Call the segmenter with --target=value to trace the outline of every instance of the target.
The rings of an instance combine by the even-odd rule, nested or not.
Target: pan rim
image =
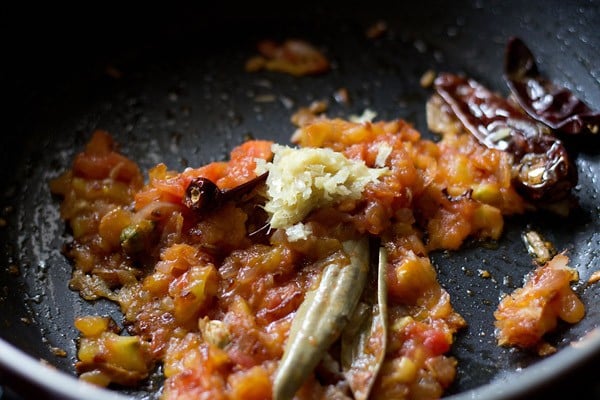
[[[117,392],[94,386],[78,379],[74,376],[47,364],[41,360],[37,360],[32,356],[16,347],[0,337],[0,383],[5,380],[3,375],[6,374],[13,383],[9,387],[22,395],[29,393],[44,394],[44,397],[71,400],[79,399],[100,400],[126,400],[131,399]]]
[[[600,353],[600,327],[596,327],[581,339],[560,350],[556,353],[520,371],[513,371],[482,386],[442,398],[450,400],[503,400],[516,399],[540,389],[566,371],[578,367],[596,355]],[[4,373],[11,378],[24,384],[25,392],[43,393],[51,398],[58,398],[66,400],[127,400],[132,398],[116,391],[94,386],[78,379],[74,376],[38,360],[0,337],[0,379]]]

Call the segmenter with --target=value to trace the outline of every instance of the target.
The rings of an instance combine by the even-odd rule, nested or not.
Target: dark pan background
[[[570,88],[596,109],[600,109],[600,3],[596,1],[478,1],[447,2],[423,1],[398,4],[379,2],[280,5],[184,4],[157,5],[87,4],[79,9],[25,8],[5,12],[2,78],[4,119],[0,142],[0,216],[8,223],[0,228],[0,338],[72,375],[77,333],[72,325],[75,316],[106,313],[121,321],[117,307],[107,302],[86,303],[67,287],[72,267],[60,252],[69,235],[58,214],[59,199],[50,196],[47,182],[65,170],[96,128],[109,130],[120,144],[122,152],[138,162],[144,171],[161,161],[177,170],[225,158],[231,148],[250,136],[287,143],[294,129],[289,117],[299,107],[321,98],[330,100],[329,116],[359,114],[367,107],[377,111],[377,119],[403,118],[413,122],[425,137],[436,139],[426,128],[424,106],[430,91],[419,86],[419,78],[428,69],[467,73],[498,92],[508,94],[501,76],[504,45],[510,35],[520,36],[531,47],[544,74]],[[580,204],[568,220],[544,213],[508,218],[504,235],[498,243],[468,243],[461,251],[432,253],[441,282],[450,294],[454,305],[470,325],[458,334],[452,353],[459,359],[458,376],[448,395],[461,393],[514,373],[527,374],[527,367],[540,361],[527,353],[496,347],[492,314],[501,295],[516,289],[533,266],[519,235],[528,227],[535,228],[569,256],[582,281],[575,287],[587,306],[587,318],[573,327],[562,326],[548,340],[561,349],[600,325],[600,284],[586,285],[588,277],[600,268],[600,206],[598,195],[600,168],[600,140],[568,140],[581,177],[575,192]],[[291,37],[305,38],[323,50],[335,68],[324,76],[296,78],[283,74],[265,72],[250,74],[243,71],[244,61],[255,52],[255,43],[262,38],[284,39]],[[566,370],[534,394],[540,396],[567,394],[580,398],[600,398],[600,385],[597,378],[600,357],[596,356]],[[364,30],[378,20],[386,20],[390,29],[381,39],[366,39]],[[139,391],[123,391],[137,398],[154,398],[160,382],[155,378]],[[336,104],[333,93],[342,86],[350,91],[351,105]],[[53,355],[53,347],[65,350],[66,358]],[[275,95],[274,102],[259,102],[262,95]],[[19,398],[7,387],[3,399]],[[479,270],[489,270],[491,279],[480,277]]]

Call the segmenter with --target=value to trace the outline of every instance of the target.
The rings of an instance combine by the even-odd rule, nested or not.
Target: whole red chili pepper
[[[539,71],[532,53],[522,40],[516,37],[511,37],[508,42],[505,50],[504,71],[504,79],[519,105],[533,118],[545,124],[554,130],[570,134],[597,134],[600,130],[600,112],[594,111],[567,89],[553,83],[541,75]]]
[[[452,111],[465,128],[477,138],[480,143],[487,147],[505,151],[513,155],[514,159],[513,176],[517,189],[530,200],[542,202],[553,202],[566,198],[577,181],[577,173],[562,142],[551,133],[548,128],[533,120],[504,98],[486,88],[475,80],[452,74],[445,73],[438,76],[434,82],[435,90],[450,107]]]
[[[229,190],[220,190],[215,183],[206,178],[200,177],[193,180],[186,189],[186,194],[183,200],[185,206],[200,214],[217,209],[229,201],[239,201],[243,196],[251,191],[260,184],[265,182],[268,173],[265,173]]]

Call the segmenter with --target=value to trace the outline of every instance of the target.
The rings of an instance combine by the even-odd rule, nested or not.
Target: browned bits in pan
[[[310,43],[304,40],[296,39],[288,39],[282,43],[278,43],[272,40],[264,40],[259,42],[257,46],[260,55],[252,57],[246,61],[245,70],[249,72],[254,72],[265,69],[269,71],[273,71],[287,73],[296,76],[300,76],[320,74],[327,72],[330,68],[330,63],[323,53]]]

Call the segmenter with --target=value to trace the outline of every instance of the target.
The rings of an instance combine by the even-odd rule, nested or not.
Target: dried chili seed
[[[185,206],[197,212],[202,212],[215,207],[220,200],[221,194],[222,193],[215,183],[206,178],[201,177],[195,179],[191,182],[186,190],[184,201]]]

